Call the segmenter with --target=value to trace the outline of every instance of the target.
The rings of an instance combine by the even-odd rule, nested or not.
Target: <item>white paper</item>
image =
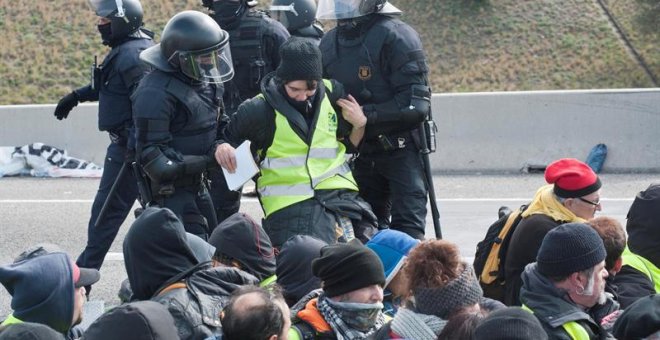
[[[229,189],[234,191],[237,190],[259,172],[259,168],[255,162],[250,150],[250,141],[246,140],[239,147],[235,149],[235,156],[237,164],[236,170],[233,174],[228,172],[225,168],[222,168],[227,185]]]

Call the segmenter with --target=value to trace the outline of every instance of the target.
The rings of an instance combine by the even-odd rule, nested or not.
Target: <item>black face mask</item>
[[[362,17],[347,19],[341,19],[337,21],[337,29],[339,34],[343,37],[349,39],[355,38],[359,36],[363,27],[372,19],[372,15],[362,16]]]
[[[214,18],[223,29],[229,29],[233,27],[237,22],[243,11],[243,4],[242,0],[237,2],[231,1],[218,1],[214,2],[213,6]]]
[[[112,38],[111,23],[106,23],[108,24],[99,25],[97,26],[98,30],[99,31],[104,45],[110,45],[112,41]]]

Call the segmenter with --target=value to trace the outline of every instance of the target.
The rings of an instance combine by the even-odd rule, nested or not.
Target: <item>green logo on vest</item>
[[[337,124],[338,126],[337,120],[337,116],[335,112],[334,111],[330,111],[329,113],[328,111],[328,131],[333,132],[335,132],[337,129]]]

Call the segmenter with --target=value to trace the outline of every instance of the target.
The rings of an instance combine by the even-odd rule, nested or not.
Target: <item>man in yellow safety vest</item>
[[[314,236],[330,244],[339,241],[348,241],[355,237],[366,241],[376,228],[376,219],[369,205],[358,196],[358,188],[346,159],[347,148],[354,149],[358,147],[365,132],[366,118],[360,106],[352,96],[345,96],[342,85],[335,81],[322,79],[321,51],[314,44],[299,38],[291,38],[280,47],[281,62],[276,71],[267,75],[261,83],[261,94],[243,103],[224,130],[224,143],[220,143],[215,154],[216,160],[230,172],[236,171],[235,146],[246,140],[250,140],[253,153],[258,157],[261,172],[257,180],[257,190],[265,217],[263,226],[277,249],[291,236],[302,234]]]

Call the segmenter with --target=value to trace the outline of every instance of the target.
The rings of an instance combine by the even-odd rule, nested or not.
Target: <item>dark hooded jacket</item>
[[[203,339],[220,334],[220,312],[228,300],[229,294],[240,285],[257,284],[258,280],[251,275],[237,269],[224,267],[212,268],[209,262],[199,263],[189,246],[183,225],[170,209],[150,207],[136,220],[127,234],[124,243],[124,254],[126,267],[134,297],[139,300],[150,299],[165,305],[173,316],[180,339]]]
[[[660,184],[654,184],[637,195],[628,213],[626,229],[628,236],[628,247],[631,252],[649,261],[660,269]],[[618,297],[624,309],[640,298],[657,293],[653,282],[648,276],[631,266],[625,264],[624,259],[624,265],[619,273],[614,277],[613,282],[618,288]]]
[[[571,340],[571,338],[561,326],[568,322],[576,322],[586,330],[589,335],[590,339],[614,339],[599,325],[600,319],[595,315],[604,316],[616,310],[618,305],[609,298],[604,306],[596,305],[586,312],[566,298],[565,292],[555,287],[550,280],[538,272],[536,263],[532,263],[526,267],[522,275],[523,285],[521,289],[520,298],[523,305],[533,310],[534,315],[538,318],[550,339],[562,339]]]
[[[321,280],[317,277],[313,275],[311,268],[311,262],[315,259],[320,257],[320,249],[328,244],[313,237],[305,235],[295,235],[283,244],[277,258],[277,283],[282,289],[284,298],[289,306],[292,306],[307,294],[316,289],[321,288]]]
[[[283,87],[273,72],[265,76],[261,84],[262,95],[243,102],[224,130],[224,141],[236,147],[246,140],[250,140],[252,151],[261,150],[263,155],[272,144],[275,133],[275,109],[284,116],[295,133],[304,141],[311,141],[312,129],[319,114],[322,100],[326,94],[336,112],[342,112],[335,102],[345,94],[341,84],[331,79],[332,91],[327,90],[323,81],[318,82],[317,90],[311,101],[312,111],[304,116],[287,97]],[[278,248],[292,236],[302,234],[314,236],[328,243],[335,243],[336,237],[334,226],[337,222],[336,215],[348,216],[353,222],[356,236],[370,235],[376,231],[370,227],[376,225],[376,218],[368,204],[358,197],[358,193],[351,190],[316,190],[314,198],[294,204],[270,214],[263,226],[269,236],[274,247]],[[354,149],[348,138],[353,127],[338,113],[337,138],[345,144],[348,152]],[[369,239],[362,238],[363,243]]]
[[[208,242],[216,248],[216,254],[220,254],[240,262],[241,268],[248,273],[254,275],[259,281],[263,281],[275,275],[276,265],[275,253],[268,236],[262,227],[250,217],[243,213],[235,213],[226,219],[215,228]]]
[[[90,326],[83,336],[83,340],[114,340],[118,339],[125,340],[177,340],[179,339],[173,318],[165,306],[153,301],[139,301],[118,306],[107,312],[94,322]]]
[[[46,325],[63,334],[67,334],[72,325],[74,309],[74,290],[72,261],[67,254],[60,252],[53,252],[0,267],[0,280],[12,297],[11,304],[13,317],[24,322],[40,323]]]

